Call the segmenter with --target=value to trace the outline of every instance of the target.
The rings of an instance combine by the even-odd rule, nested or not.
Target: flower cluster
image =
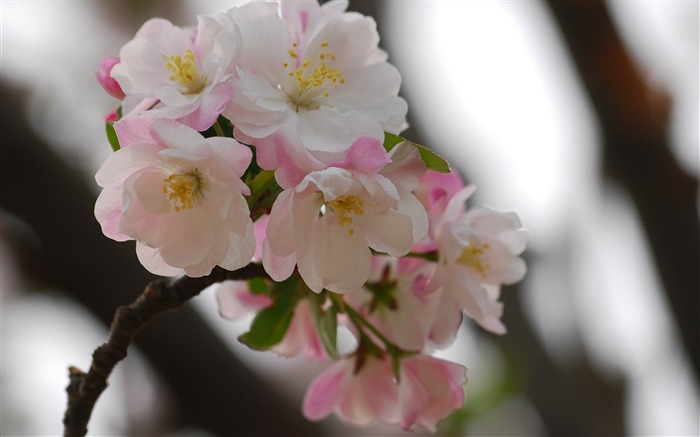
[[[206,276],[217,266],[234,271],[252,262],[261,263],[268,275],[246,281],[224,281],[216,291],[222,316],[230,319],[255,311],[250,330],[239,338],[253,349],[270,350],[287,357],[303,354],[311,360],[336,360],[309,386],[302,410],[309,419],[318,420],[333,412],[348,422],[363,426],[378,420],[408,430],[414,425],[434,431],[437,423],[464,404],[465,367],[433,357],[429,351],[450,345],[465,313],[486,330],[502,335],[500,286],[520,281],[526,270],[520,257],[528,241],[516,215],[487,208],[467,208],[466,202],[475,189],[465,185],[440,156],[397,135],[405,124],[407,104],[398,94],[401,76],[380,48],[374,20],[348,11],[346,0],[333,0],[321,6],[314,1],[253,2],[215,14],[198,16],[197,27],[180,28],[161,18],[147,21],[116,57],[105,58],[96,77],[105,90],[122,103],[107,119],[107,131],[114,150],[95,176],[102,189],[94,211],[105,235],[117,241],[135,240],[137,256],[146,269],[161,276]],[[338,326],[346,327],[357,340],[352,352],[340,355],[336,343]]]

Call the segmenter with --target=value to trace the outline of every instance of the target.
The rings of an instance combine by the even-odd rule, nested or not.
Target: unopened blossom
[[[236,59],[240,50],[240,36],[237,28],[227,15],[219,13],[212,15],[199,15],[197,28],[180,28],[164,19],[156,18],[148,20],[139,30],[133,39],[120,50],[120,62],[112,68],[111,75],[119,84],[126,95],[123,112],[126,117],[149,111],[155,116],[175,119],[201,132],[212,126],[233,95],[233,86],[230,82]]]
[[[457,327],[451,324],[458,324],[462,314],[454,308],[463,308],[469,316],[486,329],[495,333],[505,333],[505,328],[500,321],[503,306],[498,301],[501,285],[512,284],[522,279],[526,271],[525,262],[518,256],[525,250],[527,243],[527,234],[523,229],[516,213],[498,211],[488,207],[479,207],[465,210],[465,202],[475,190],[471,185],[457,192],[441,210],[441,214],[431,215],[431,234],[439,249],[439,261],[437,269],[431,280],[434,288],[440,288],[441,298],[432,336],[437,343],[449,341]]]
[[[290,171],[277,179],[285,190],[280,194],[273,205],[267,229],[267,238],[263,252],[263,265],[274,280],[283,280],[290,276],[296,264],[302,278],[313,291],[319,292],[324,288],[341,293],[355,290],[364,284],[370,273],[371,249],[394,256],[403,256],[427,233],[427,220],[425,210],[411,192],[426,169],[415,148],[407,143],[399,144],[387,155],[378,139],[364,136],[353,143],[344,159],[324,169],[311,172],[299,180],[303,172]]]
[[[96,175],[96,180],[103,189],[96,202],[95,213],[105,235],[117,241],[136,240],[136,250],[140,261],[152,273],[165,276],[185,274],[195,277],[207,275],[217,265],[233,271],[250,263],[255,247],[253,228],[244,194],[249,194],[249,189],[240,179],[253,156],[249,148],[238,143],[234,139],[217,137],[206,139],[193,129],[171,120],[162,119],[151,122],[148,118],[123,119],[114,125],[123,148],[108,157]]]
[[[462,365],[421,354],[408,357],[401,360],[400,369],[399,395],[401,414],[400,426],[406,431],[410,430],[413,425],[435,432],[437,423],[444,419],[456,410],[463,407],[465,399],[463,386],[467,381],[466,370]]]
[[[359,367],[355,357],[346,358],[335,363],[325,370],[312,382],[307,390],[303,404],[304,415],[311,420],[319,420],[334,412],[344,421],[360,426],[366,426],[378,421],[391,425],[399,425],[408,432],[414,425],[435,432],[437,423],[464,404],[463,386],[466,382],[466,369],[461,365],[424,355],[414,355],[401,359],[397,381],[388,356],[381,358],[367,356]]]
[[[397,133],[402,128],[407,110],[406,102],[398,96],[401,78],[397,70],[387,62],[387,55],[378,46],[379,39],[374,19],[345,11],[347,1],[331,1],[320,7],[317,2],[283,2],[280,10],[276,3],[254,2],[228,11],[241,30],[243,49],[233,81],[236,91],[231,102],[222,114],[236,126],[235,135],[239,140],[257,147],[257,159],[262,168],[275,169],[278,165],[278,158],[272,142],[274,133],[285,131],[299,138],[304,152],[338,160],[356,138],[367,135],[383,139],[383,131]]]
[[[344,421],[359,426],[367,426],[378,420],[388,424],[395,424],[399,422],[399,391],[391,367],[390,361],[385,358],[367,357],[360,368],[356,370],[357,364],[355,357],[351,356],[337,361],[320,373],[312,382],[307,389],[303,402],[303,415],[310,420],[320,420],[334,412]]]
[[[105,91],[112,96],[120,100],[122,100],[125,96],[123,91],[115,79],[111,77],[111,71],[115,65],[117,65],[120,61],[118,57],[108,56],[103,59],[100,64],[100,69],[95,72],[96,78]]]

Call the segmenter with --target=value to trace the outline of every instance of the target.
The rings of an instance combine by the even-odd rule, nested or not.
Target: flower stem
[[[226,137],[225,133],[224,133],[223,129],[219,123],[218,119],[214,124],[213,127],[217,135],[218,136],[222,137]]]

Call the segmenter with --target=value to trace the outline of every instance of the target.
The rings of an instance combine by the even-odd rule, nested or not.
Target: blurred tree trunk
[[[603,0],[580,0],[574,1],[546,0],[559,26],[584,85],[597,114],[604,136],[604,162],[606,175],[624,187],[631,196],[647,235],[683,345],[689,357],[696,379],[700,379],[700,330],[697,323],[700,306],[700,223],[697,212],[698,181],[679,166],[670,150],[667,133],[667,120],[671,100],[663,91],[651,89],[642,77],[624,47]]]
[[[23,273],[33,281],[57,288],[72,296],[108,326],[118,306],[131,303],[153,277],[138,263],[132,243],[117,243],[104,237],[93,214],[95,195],[89,188],[83,175],[66,163],[30,131],[24,116],[23,96],[17,91],[2,86],[0,103],[0,118],[2,122],[0,156],[0,206],[25,221],[40,238],[41,249],[28,259],[20,260]],[[174,398],[167,401],[175,407],[173,427],[192,427],[206,430],[216,435],[319,435],[319,428],[301,417],[300,407],[285,401],[274,387],[254,374],[237,360],[227,346],[190,305],[159,317],[136,337],[136,345],[169,388]]]

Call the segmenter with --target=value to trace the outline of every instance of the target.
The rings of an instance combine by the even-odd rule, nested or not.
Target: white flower
[[[236,127],[236,136],[240,140],[257,146],[259,163],[265,168],[277,168],[277,158],[269,147],[273,134],[286,127],[299,138],[306,149],[313,153],[337,154],[345,152],[349,144],[364,134],[382,139],[384,131],[398,133],[404,123],[407,105],[398,95],[400,76],[397,70],[386,62],[387,54],[377,47],[379,39],[374,20],[355,13],[343,12],[348,3],[333,1],[321,6],[314,2],[283,2],[279,16],[276,3],[253,2],[228,11],[240,28],[243,41],[243,50],[234,80],[236,93],[223,113]]]
[[[413,244],[423,238],[427,231],[426,211],[411,192],[426,169],[415,148],[406,142],[397,146],[387,155],[378,139],[364,137],[353,143],[346,158],[333,166],[307,174],[297,185],[288,187],[279,195],[271,211],[263,254],[263,264],[274,280],[282,280],[289,276],[296,264],[302,277],[311,290],[319,292],[324,288],[337,292],[354,291],[364,284],[370,273],[371,249],[394,256],[406,255]]]
[[[123,120],[115,124],[122,148],[109,157],[96,174],[96,180],[103,188],[95,207],[95,213],[105,235],[118,241],[137,240],[137,255],[144,266],[153,273],[165,276],[184,274],[195,277],[206,275],[217,265],[232,271],[249,263],[255,248],[253,228],[244,194],[249,194],[249,189],[240,179],[253,157],[250,149],[229,138],[217,137],[206,139],[189,127],[167,119],[152,121],[142,118]]]
[[[146,22],[131,41],[120,50],[120,63],[114,66],[111,73],[127,96],[123,108],[125,115],[133,115],[148,109],[156,116],[176,119],[201,132],[212,126],[233,95],[233,86],[230,82],[235,62],[240,50],[240,37],[237,27],[226,14],[198,15],[198,28],[180,28],[163,19],[154,18]],[[139,105],[143,101],[149,102],[145,109]]]

